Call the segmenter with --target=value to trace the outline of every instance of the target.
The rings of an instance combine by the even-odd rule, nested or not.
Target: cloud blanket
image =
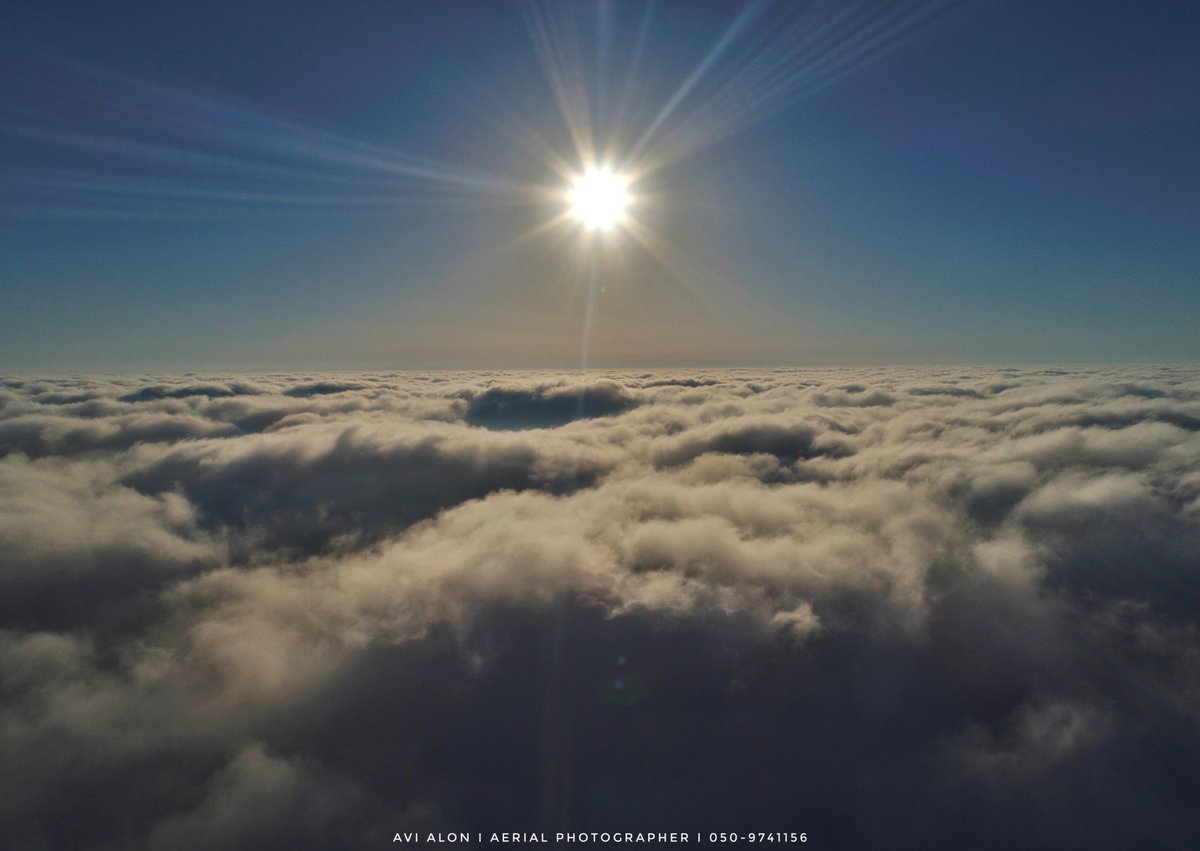
[[[947,368],[379,374],[8,378],[0,382],[0,842],[5,848],[363,848],[386,844],[398,830],[806,831],[816,848],[1198,847],[1200,830],[1200,371],[1185,367]]]

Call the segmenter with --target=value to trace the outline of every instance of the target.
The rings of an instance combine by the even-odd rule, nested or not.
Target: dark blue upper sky
[[[0,364],[14,369],[335,367],[578,363],[585,343],[592,363],[1193,360],[1200,356],[1200,155],[1200,17],[1185,3],[1055,2],[869,3],[851,15],[844,4],[700,2],[481,2],[227,3],[7,2],[0,18]],[[594,143],[637,163],[629,227],[596,238],[561,219],[568,180],[553,163],[582,167],[562,106],[577,125],[586,117]]]

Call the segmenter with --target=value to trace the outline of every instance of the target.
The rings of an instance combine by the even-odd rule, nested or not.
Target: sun
[[[590,169],[575,179],[569,195],[572,215],[590,230],[608,231],[625,219],[627,208],[630,202],[627,179],[614,173],[610,167]]]

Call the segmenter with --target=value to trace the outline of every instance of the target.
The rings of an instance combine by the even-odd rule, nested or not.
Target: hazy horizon
[[[572,379],[600,379],[616,373],[640,372],[683,373],[714,371],[804,371],[877,369],[888,370],[959,368],[967,369],[1020,370],[1065,368],[1091,370],[1125,367],[1157,367],[1186,369],[1200,366],[1200,360],[1148,360],[971,361],[965,360],[919,361],[763,362],[672,362],[594,363],[584,367],[577,364],[526,365],[518,363],[465,363],[457,365],[373,366],[268,365],[264,366],[165,367],[151,370],[131,367],[91,368],[60,367],[9,369],[0,373],[0,377],[31,379],[39,377],[118,377],[134,379],[199,377],[216,379],[233,376],[357,375],[398,376],[429,373],[518,375],[528,373],[544,373]]]

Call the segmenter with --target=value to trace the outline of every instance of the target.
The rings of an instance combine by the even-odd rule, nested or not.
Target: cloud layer
[[[7,848],[366,848],[407,830],[806,830],[818,848],[1196,847],[1200,763],[1200,372],[1188,367],[1084,369],[918,368],[594,373],[481,373],[5,378],[0,395],[0,844]]]

